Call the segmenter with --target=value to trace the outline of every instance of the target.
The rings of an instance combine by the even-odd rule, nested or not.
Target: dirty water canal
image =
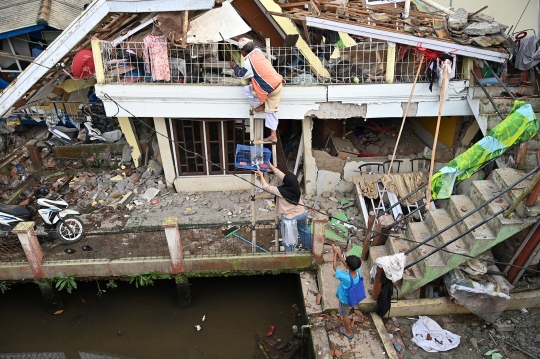
[[[248,276],[221,278],[190,278],[192,301],[192,306],[179,308],[174,280],[159,280],[153,286],[136,288],[134,284],[117,281],[118,288],[108,289],[104,280],[99,285],[107,291],[99,297],[96,282],[78,282],[78,288],[70,294],[62,292],[64,306],[62,314],[54,315],[46,312],[44,303],[37,285],[33,283],[11,285],[11,289],[0,295],[0,356],[5,353],[63,352],[66,358],[80,358],[79,352],[107,355],[116,358],[264,358],[255,339],[256,334],[264,336],[270,333],[270,325],[275,327],[273,336],[286,341],[293,336],[292,324],[305,325],[305,320],[300,314],[302,302],[298,275],[291,274]],[[307,353],[299,353],[295,358],[309,358]],[[197,331],[195,325],[201,325],[201,330]]]

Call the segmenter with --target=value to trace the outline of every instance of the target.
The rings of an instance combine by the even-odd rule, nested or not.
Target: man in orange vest
[[[240,67],[234,61],[230,62],[230,68],[233,68],[237,77],[241,79],[251,79],[251,85],[244,86],[244,93],[253,107],[255,112],[260,112],[265,111],[265,126],[271,130],[271,135],[263,140],[270,142],[277,142],[277,136],[276,132],[278,124],[277,112],[282,90],[282,76],[278,74],[261,50],[253,44],[252,39],[242,38],[237,42],[241,53],[244,58],[244,67]]]

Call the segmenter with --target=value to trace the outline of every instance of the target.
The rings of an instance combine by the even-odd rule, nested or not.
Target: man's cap
[[[241,49],[247,44],[253,42],[253,40],[243,37],[239,39],[238,44],[239,48]]]

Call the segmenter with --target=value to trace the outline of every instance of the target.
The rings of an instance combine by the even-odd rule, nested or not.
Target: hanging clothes
[[[388,313],[391,308],[391,301],[393,293],[393,281],[389,280],[384,276],[380,278],[382,283],[381,291],[377,300],[377,308],[376,313],[382,318]]]
[[[449,81],[455,77],[456,71],[456,56],[448,54],[441,54],[438,58],[438,68],[439,88],[442,94],[443,87],[445,90],[444,97],[444,101],[447,101],[450,95],[449,86]],[[446,78],[443,82],[444,76],[445,71],[446,73]]]
[[[375,278],[377,270],[377,266],[383,269],[387,278],[388,279],[393,282],[396,282],[402,279],[406,260],[404,253],[400,253],[389,256],[385,256],[377,258],[374,263],[370,271],[371,278]]]
[[[539,63],[540,63],[540,38],[536,36],[531,36],[520,40],[520,46],[519,50],[515,59],[516,68],[523,71],[526,71],[531,69]]]
[[[151,72],[153,81],[171,81],[168,51],[168,41],[165,35],[158,36],[148,35],[143,39],[144,49],[143,55],[146,67],[146,72]]]

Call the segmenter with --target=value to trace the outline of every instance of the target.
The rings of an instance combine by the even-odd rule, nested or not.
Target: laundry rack
[[[400,205],[394,206],[399,200],[396,194],[387,190],[381,180],[377,180],[376,185],[379,198],[378,204],[376,206],[374,199],[370,199],[373,210],[376,214],[383,212],[383,213],[387,211],[387,207],[384,203],[386,198],[392,208],[392,212],[396,220],[404,216],[402,209]],[[390,160],[380,163],[365,163],[359,166],[358,169],[360,173],[387,173],[386,166],[390,164]],[[409,213],[417,211],[421,221],[424,221],[424,217],[418,209],[425,203],[425,198],[421,201],[418,201],[411,204],[405,204]],[[397,164],[397,173],[399,173],[403,160],[393,160],[394,164]]]

